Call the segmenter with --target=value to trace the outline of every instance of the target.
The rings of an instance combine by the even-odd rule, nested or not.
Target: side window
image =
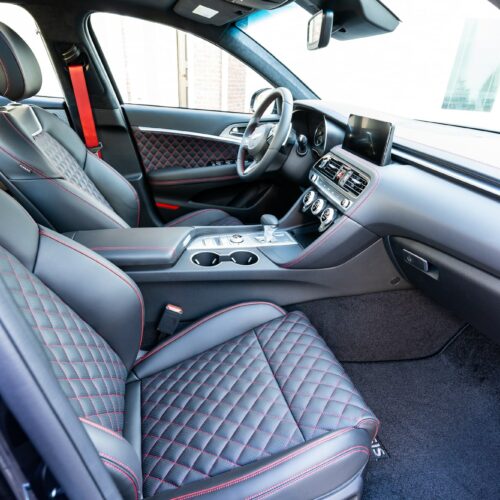
[[[254,91],[271,86],[264,79],[237,59],[205,40],[164,25],[134,18],[104,13],[96,13],[91,15],[91,24],[109,66],[124,103],[143,104],[236,112],[250,112],[250,101]]]
[[[0,18],[3,23],[7,25],[19,34],[27,43],[33,51],[39,63],[41,69],[43,82],[42,87],[38,94],[39,96],[50,97],[63,97],[63,93],[56,73],[53,67],[45,46],[44,42],[34,19],[28,11],[21,7],[13,4],[4,3],[0,3]]]

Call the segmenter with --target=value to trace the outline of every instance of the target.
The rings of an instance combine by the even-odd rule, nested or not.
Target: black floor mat
[[[424,360],[383,363],[348,363],[344,366],[381,422],[380,439],[390,455],[390,459],[378,461],[371,460],[367,471],[364,499],[412,498],[457,499],[500,498],[500,347],[469,328],[443,353]]]

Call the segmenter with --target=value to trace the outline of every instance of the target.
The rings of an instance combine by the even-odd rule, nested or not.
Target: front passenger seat
[[[134,187],[116,170],[88,150],[80,138],[69,125],[43,109],[30,105],[13,103],[0,109],[0,173],[4,181],[11,189],[12,193],[40,222],[61,232],[113,228],[138,227],[140,218],[140,202]],[[31,49],[14,31],[0,22],[0,95],[16,102],[34,96],[41,88],[42,78],[39,65]],[[172,221],[167,225],[214,226],[227,226],[243,224],[222,210],[207,209],[193,212]]]
[[[363,480],[362,476],[379,423],[335,357],[305,316],[299,312],[287,312],[272,303],[260,302],[237,304],[217,312],[188,327],[136,361],[145,322],[142,295],[130,277],[103,258],[71,240],[37,225],[10,196],[0,193],[0,395],[30,437],[70,498],[98,498],[91,493],[96,484],[109,493],[100,497],[117,498],[105,467],[125,500],[153,496],[158,500],[170,498],[250,498],[255,499],[360,498]]]

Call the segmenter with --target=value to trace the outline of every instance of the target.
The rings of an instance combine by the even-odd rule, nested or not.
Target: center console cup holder
[[[217,254],[213,252],[199,252],[192,257],[192,261],[196,264],[203,267],[210,267],[218,265],[221,261],[221,257]]]
[[[257,263],[258,259],[257,255],[248,251],[235,251],[228,255],[220,255],[214,252],[210,252],[199,252],[192,256],[192,262],[201,267],[211,267],[216,266],[221,262],[232,262],[238,265],[248,266]]]
[[[242,265],[250,265],[254,264],[258,261],[258,257],[254,253],[247,251],[238,251],[231,253],[229,257],[230,257],[231,261],[237,264]]]

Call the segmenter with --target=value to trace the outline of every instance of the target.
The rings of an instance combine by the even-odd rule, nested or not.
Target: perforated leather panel
[[[150,131],[145,131],[135,128],[133,132],[141,157],[146,172],[173,167],[190,168],[208,166],[210,162],[225,161],[236,161],[239,146],[224,141],[212,140],[200,137]]]
[[[50,361],[56,377],[64,390],[77,414],[117,432],[121,432],[123,427],[125,383],[127,371],[119,357],[105,341],[67,305],[21,264],[17,259],[0,246],[0,275],[11,292],[15,301],[40,340]]]
[[[202,354],[143,380],[143,458],[144,492],[146,496],[222,473],[290,448],[312,438],[343,427],[352,427],[365,418],[374,418],[334,357],[303,314],[296,312],[270,322]]]
[[[38,147],[49,160],[53,168],[57,170],[63,178],[80,188],[96,200],[104,205],[111,210],[114,211],[107,201],[77,162],[73,156],[56,140],[48,133],[43,131],[34,136],[34,140]]]

